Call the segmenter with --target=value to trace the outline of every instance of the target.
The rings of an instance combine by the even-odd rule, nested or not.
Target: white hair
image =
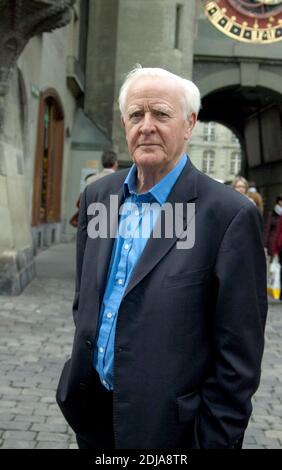
[[[200,109],[201,101],[200,92],[198,88],[192,81],[183,78],[164,69],[160,68],[144,68],[138,63],[135,68],[128,73],[120,90],[119,97],[119,107],[122,116],[125,112],[125,107],[128,90],[130,86],[136,79],[141,77],[148,76],[160,78],[168,78],[172,79],[182,88],[183,92],[183,106],[184,118],[187,118],[191,113],[195,113],[197,117]]]

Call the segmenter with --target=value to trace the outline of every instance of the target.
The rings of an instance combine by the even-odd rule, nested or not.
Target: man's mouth
[[[150,147],[153,146],[159,146],[159,144],[155,143],[142,143],[137,145],[139,146],[137,147],[146,146]]]

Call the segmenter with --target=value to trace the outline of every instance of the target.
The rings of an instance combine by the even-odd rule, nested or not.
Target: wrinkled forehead
[[[183,91],[179,83],[174,80],[170,78],[164,77],[145,76],[136,78],[130,85],[127,93],[125,105],[127,107],[135,102],[138,102],[144,100],[155,100],[160,102],[164,101],[169,103],[173,105],[177,105],[181,106],[183,99]]]

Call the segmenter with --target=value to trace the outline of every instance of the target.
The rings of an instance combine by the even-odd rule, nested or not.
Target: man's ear
[[[186,123],[186,130],[184,138],[184,140],[188,140],[191,136],[193,130],[197,120],[197,117],[195,113],[191,113],[191,114],[187,120]]]

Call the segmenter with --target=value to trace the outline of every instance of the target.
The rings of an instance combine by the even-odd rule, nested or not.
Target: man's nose
[[[144,115],[141,125],[140,131],[145,134],[149,134],[153,132],[155,132],[155,121],[154,117],[150,112],[146,112]]]

